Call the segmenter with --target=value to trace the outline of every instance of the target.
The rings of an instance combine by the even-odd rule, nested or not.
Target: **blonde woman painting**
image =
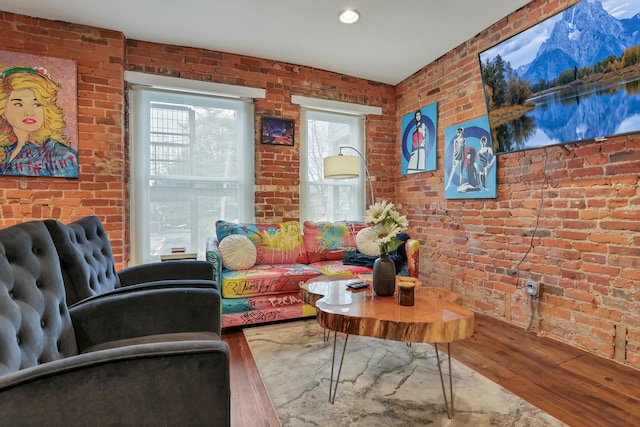
[[[78,174],[77,152],[73,149],[64,134],[65,123],[63,110],[57,105],[57,95],[61,87],[51,79],[45,68],[12,67],[0,71],[0,175],[18,175],[77,178]]]

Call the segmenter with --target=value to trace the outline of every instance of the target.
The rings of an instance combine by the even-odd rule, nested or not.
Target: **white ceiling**
[[[530,1],[524,0],[270,0],[1,0],[0,7],[2,11],[120,31],[129,39],[210,49],[308,66],[389,84],[395,85]],[[360,22],[350,25],[341,24],[337,18],[339,12],[348,7],[355,7],[361,14]]]

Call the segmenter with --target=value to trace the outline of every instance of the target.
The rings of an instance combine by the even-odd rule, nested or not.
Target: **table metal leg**
[[[338,370],[334,386],[334,370],[336,353],[337,337],[337,331],[334,331],[334,337],[333,350],[331,372],[330,384],[329,397],[329,403],[334,404],[341,371],[349,337],[349,333],[346,333],[345,340]]]
[[[450,343],[447,343],[448,370],[449,380],[449,386],[450,406],[447,399],[447,395],[444,382],[441,364],[437,342],[433,344],[436,352],[437,362],[441,383],[445,406],[448,418],[452,419],[454,415],[454,399],[453,394],[452,373],[451,364],[450,347]]]
[[[452,372],[450,350],[450,343],[447,343],[448,373],[449,379],[449,397],[448,399],[442,369],[442,364],[437,343],[433,343],[436,353],[437,364],[441,383],[446,412],[449,419],[454,418],[454,402],[453,387]],[[334,337],[332,357],[332,362],[330,378],[329,403],[334,404],[335,402],[336,395],[347,346],[348,343],[349,333],[345,333],[345,339],[335,380],[334,376],[336,361],[337,337],[338,332],[334,330]],[[411,342],[406,344],[410,346]]]

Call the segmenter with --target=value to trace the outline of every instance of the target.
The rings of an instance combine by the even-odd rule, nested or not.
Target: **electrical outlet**
[[[525,291],[531,296],[535,296],[535,297],[539,296],[540,292],[540,284],[537,282],[531,280],[527,280],[525,283]]]

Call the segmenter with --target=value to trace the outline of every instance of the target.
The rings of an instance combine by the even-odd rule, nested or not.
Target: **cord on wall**
[[[544,191],[548,184],[547,177],[546,169],[547,163],[547,150],[545,147],[544,151],[543,162],[543,184],[541,190],[541,197],[537,212],[535,225],[533,230],[531,234],[530,244],[527,250],[521,259],[516,266],[516,289],[521,289],[525,287],[525,285],[519,285],[520,277],[520,266],[525,260],[534,246],[533,242],[536,235],[539,224],[541,212],[544,202]]]
[[[526,252],[516,266],[516,289],[521,289],[526,287],[526,283],[521,286],[519,285],[520,275],[520,266],[525,260],[533,248],[534,246],[534,239],[536,235],[539,224],[541,212],[544,202],[544,191],[548,185],[546,169],[547,163],[547,149],[545,148],[543,152],[543,182],[541,192],[540,202],[538,206],[535,225],[532,231],[529,246]],[[536,289],[535,296],[529,292],[533,289],[526,289],[530,304],[529,311],[529,316],[528,323],[525,330],[530,331],[533,323],[534,313],[537,313],[537,334],[540,335],[541,331],[541,324],[542,318],[540,313],[539,300],[539,288]]]

